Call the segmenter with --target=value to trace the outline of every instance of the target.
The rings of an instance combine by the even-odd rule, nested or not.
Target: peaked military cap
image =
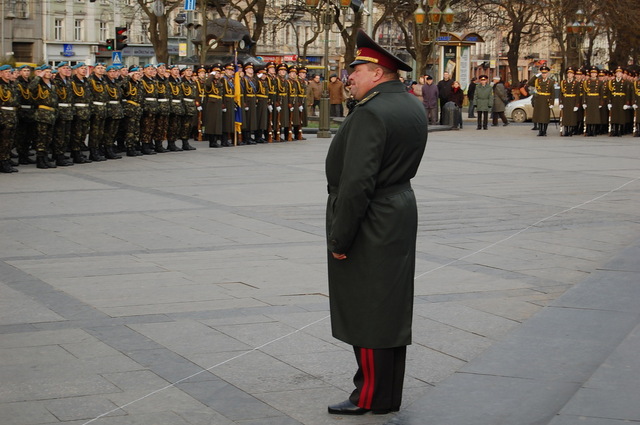
[[[236,71],[235,70],[235,68],[234,63],[230,62],[230,63],[225,64],[224,69],[226,70],[228,69]]]
[[[298,73],[307,73],[308,71],[306,67],[302,66],[301,66],[299,67],[298,68]]]
[[[598,73],[599,71],[598,67],[594,66],[591,66],[589,69],[589,73],[594,73],[592,72]]]
[[[540,72],[549,72],[550,70],[550,69],[547,65],[543,65],[539,68]]]
[[[413,71],[412,67],[407,64],[403,61],[380,46],[363,31],[360,29],[357,34],[356,41],[357,50],[355,60],[350,64],[351,68],[359,64],[370,63],[374,63],[380,65],[393,71],[401,70],[406,71]]]
[[[615,71],[616,73],[619,72],[625,72],[625,71],[621,66],[617,66],[619,67],[616,67]]]
[[[277,65],[277,70],[280,71],[278,70],[283,70],[288,71],[288,67],[285,63],[281,63]]]
[[[251,63],[247,63],[243,65],[243,69],[250,69],[248,68],[254,69],[254,65]]]
[[[297,74],[298,72],[298,70],[296,66],[295,65],[291,65],[288,69],[288,71],[289,73],[294,72]]]
[[[273,68],[275,69],[276,68],[276,64],[273,62],[268,62],[266,66],[266,69]]]
[[[486,75],[481,75],[477,78],[479,78],[479,80],[484,81],[488,80],[488,76]],[[433,79],[432,77],[429,79]]]
[[[566,73],[570,73],[570,72],[575,74],[576,72],[575,68],[571,66],[570,66],[566,69]]]

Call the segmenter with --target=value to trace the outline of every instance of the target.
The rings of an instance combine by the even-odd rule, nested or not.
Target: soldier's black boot
[[[56,157],[56,165],[59,166],[72,166],[73,164],[73,162],[67,159],[66,158],[64,154],[57,154]]]
[[[141,156],[143,154],[136,150],[134,146],[131,146],[126,148],[126,156],[131,157]]]
[[[155,152],[160,153],[164,153],[168,151],[166,150],[165,150],[163,146],[162,141],[155,141]]]
[[[215,136],[210,134],[209,136],[208,134],[209,146],[211,148],[217,148],[219,147],[217,142]]]
[[[52,162],[50,162],[48,155],[44,152],[37,152],[36,163],[37,168],[41,169],[56,168],[56,164]]]
[[[106,159],[120,159],[123,157],[122,156],[117,154],[114,149],[114,146],[106,146],[105,149],[105,155]]]
[[[175,143],[175,141],[168,141],[168,145],[167,150],[174,152],[182,151],[182,149],[178,147]]]
[[[36,161],[30,158],[28,152],[20,152],[18,155],[18,160],[19,164],[24,165],[36,164]]]
[[[72,151],[71,153],[71,157],[73,161],[74,164],[79,164],[89,163],[93,162],[82,155],[81,151]]]
[[[101,155],[100,154],[99,150],[94,148],[95,149],[90,149],[90,153],[89,158],[90,160],[98,162],[107,160],[106,159],[106,158]]]
[[[532,124],[534,124],[532,129],[530,130],[539,130],[538,125],[539,124],[535,122]]]
[[[543,136],[545,135],[544,132],[543,128],[544,124],[538,124],[538,132],[537,136]]]
[[[636,129],[634,135],[634,137],[640,137],[640,124],[636,124]]]
[[[19,172],[18,171],[18,169],[14,168],[7,159],[2,161],[0,161],[0,172],[5,173]]]
[[[182,149],[183,151],[196,150],[196,148],[190,145],[188,141],[188,139],[182,139]]]
[[[157,153],[151,149],[151,144],[149,143],[143,143],[141,149],[142,154],[145,155],[154,155]]]

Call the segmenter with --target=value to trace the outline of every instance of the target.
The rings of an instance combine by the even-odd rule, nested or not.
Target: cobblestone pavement
[[[528,123],[479,131],[469,124],[463,131],[431,132],[425,156],[414,185],[420,213],[416,278],[414,344],[409,348],[404,407],[398,415],[339,417],[326,414],[326,404],[343,400],[351,390],[355,363],[351,348],[333,339],[329,330],[324,234],[324,158],[330,138],[213,150],[196,142],[197,151],[162,154],[47,170],[21,165],[20,172],[0,177],[0,422],[4,425],[66,424],[135,425],[295,425],[414,423],[430,400],[441,400],[458,376],[482,375],[481,367],[498,358],[509,361],[509,343],[578,285],[584,285],[640,240],[640,138],[536,137]],[[467,425],[439,414],[431,424]],[[474,394],[488,388],[478,381]],[[557,322],[545,322],[544,329],[559,326]]]

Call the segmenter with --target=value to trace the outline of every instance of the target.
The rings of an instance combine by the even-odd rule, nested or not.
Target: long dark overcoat
[[[552,115],[550,107],[554,102],[554,93],[555,79],[539,77],[534,76],[529,80],[528,85],[535,87],[536,91],[535,95],[534,104],[533,121],[537,123],[550,123],[551,113]]]
[[[561,124],[563,126],[578,126],[579,110],[582,106],[581,82],[576,79],[568,80],[566,79],[560,82],[560,96],[559,103],[563,106]],[[579,109],[574,111],[574,108],[578,108]]]
[[[386,348],[410,345],[414,289],[415,251],[417,224],[417,210],[415,197],[409,182],[418,169],[427,142],[427,121],[423,106],[416,97],[408,93],[401,81],[389,81],[377,85],[366,95],[346,118],[331,143],[326,160],[326,173],[329,191],[326,220],[328,248],[328,268],[331,320],[333,336],[351,345],[369,348]],[[346,260],[335,260],[330,252],[347,254]]]

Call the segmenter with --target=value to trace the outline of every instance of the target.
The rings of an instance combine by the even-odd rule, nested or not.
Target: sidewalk
[[[398,415],[339,417],[326,414],[327,404],[345,399],[350,391],[355,365],[351,348],[333,339],[329,330],[324,233],[325,188],[324,159],[330,140],[307,135],[307,141],[213,149],[196,142],[197,151],[162,154],[47,170],[21,166],[19,173],[0,176],[0,383],[0,422],[4,425],[68,424],[133,425],[368,425],[395,424],[464,425],[585,424],[612,425],[640,418],[634,394],[640,371],[638,360],[640,213],[640,145],[635,138],[536,137],[529,123],[478,131],[467,125],[463,130],[430,132],[425,158],[413,185],[419,204],[414,343],[409,349],[404,406]]]

